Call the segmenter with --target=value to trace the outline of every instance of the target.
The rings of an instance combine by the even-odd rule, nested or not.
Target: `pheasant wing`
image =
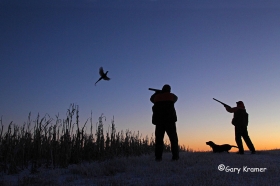
[[[104,76],[104,74],[103,67],[100,67],[99,72],[100,76]]]

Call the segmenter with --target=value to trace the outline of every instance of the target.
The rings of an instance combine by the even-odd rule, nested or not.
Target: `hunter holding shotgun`
[[[243,138],[245,142],[252,154],[255,154],[256,152],[253,144],[248,134],[247,128],[248,124],[248,113],[247,113],[243,102],[241,101],[236,102],[237,106],[235,107],[231,107],[228,105],[220,101],[213,98],[214,100],[219,102],[224,105],[225,109],[230,113],[231,113],[235,114],[233,116],[232,123],[235,127],[235,140],[239,149],[238,155],[239,154],[244,154],[244,150],[241,137],[243,137]]]

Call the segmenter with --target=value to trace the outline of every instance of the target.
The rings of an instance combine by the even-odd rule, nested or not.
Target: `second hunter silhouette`
[[[214,98],[213,99],[219,102],[224,105],[225,109],[230,113],[233,113],[233,116],[232,123],[235,127],[235,139],[239,150],[238,154],[244,154],[244,150],[241,137],[242,138],[243,138],[246,144],[250,150],[252,154],[255,154],[256,153],[255,148],[248,134],[247,125],[248,127],[248,114],[246,111],[244,103],[241,101],[236,102],[237,106],[235,107],[231,107],[228,105]]]

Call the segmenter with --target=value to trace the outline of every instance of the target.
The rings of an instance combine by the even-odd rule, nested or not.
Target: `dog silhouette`
[[[219,152],[219,153],[222,152],[226,151],[228,153],[229,153],[228,151],[231,150],[232,147],[239,148],[236,146],[230,145],[228,144],[218,145],[211,141],[209,141],[205,143],[210,146],[212,149],[214,153]]]

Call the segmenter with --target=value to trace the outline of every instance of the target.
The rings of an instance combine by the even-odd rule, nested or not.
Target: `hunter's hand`
[[[227,109],[232,108],[230,106],[226,105],[223,106]]]

